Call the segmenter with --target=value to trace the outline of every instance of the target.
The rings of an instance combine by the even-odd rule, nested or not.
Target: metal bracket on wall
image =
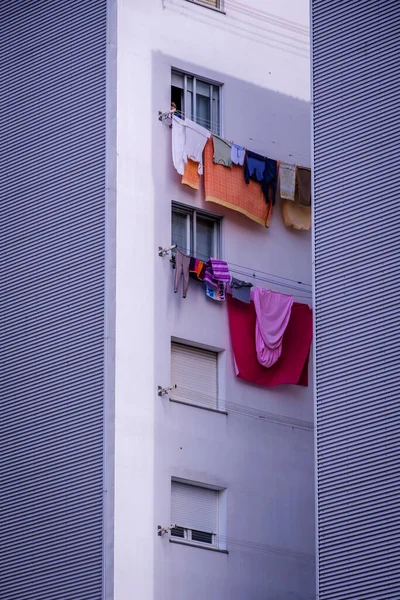
[[[165,248],[163,248],[160,246],[159,246],[158,250],[158,254],[161,258],[162,257],[168,254],[174,249],[178,246],[175,244],[169,247]]]
[[[171,391],[177,388],[177,386],[176,384],[168,387],[164,387],[158,386],[158,396],[163,397],[161,396],[166,395]]]
[[[176,528],[176,525],[172,525],[172,524],[166,527],[163,527],[159,525],[157,528],[158,532],[157,534],[158,536],[162,536],[169,533],[174,528]]]

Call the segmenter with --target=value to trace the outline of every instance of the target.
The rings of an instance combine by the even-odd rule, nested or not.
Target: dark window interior
[[[192,530],[192,541],[195,541],[203,543],[212,544],[212,535],[211,533],[207,533],[205,532]]]
[[[176,537],[183,538],[185,537],[184,530],[184,528],[180,527],[175,527],[171,529],[171,535]]]
[[[182,112],[183,112],[183,90],[180,88],[173,86],[171,86],[171,104],[173,101],[176,105],[177,111]]]

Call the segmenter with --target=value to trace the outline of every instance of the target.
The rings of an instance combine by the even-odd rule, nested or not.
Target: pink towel
[[[255,333],[257,360],[264,367],[268,368],[275,364],[282,352],[282,338],[290,318],[293,301],[293,297],[257,287],[254,290],[254,303],[256,314],[256,329]]]

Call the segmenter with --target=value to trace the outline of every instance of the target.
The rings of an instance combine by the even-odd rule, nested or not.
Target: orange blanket
[[[205,146],[204,155],[204,171],[205,197],[206,201],[213,202],[239,212],[251,219],[268,228],[272,211],[272,201],[268,205],[259,183],[252,180],[247,185],[244,180],[244,176],[243,167],[234,165],[230,168],[217,164],[213,163],[213,147],[212,138],[210,138]]]
[[[188,158],[188,163],[184,165],[184,173],[182,176],[182,184],[186,185],[194,189],[198,190],[200,186],[200,176],[198,172],[198,168],[199,164],[195,162]]]

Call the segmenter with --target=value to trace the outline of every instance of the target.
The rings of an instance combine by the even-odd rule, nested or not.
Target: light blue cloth
[[[232,144],[231,151],[231,157],[232,163],[236,164],[237,165],[243,166],[244,163],[245,151],[244,147],[242,147],[236,144]]]

